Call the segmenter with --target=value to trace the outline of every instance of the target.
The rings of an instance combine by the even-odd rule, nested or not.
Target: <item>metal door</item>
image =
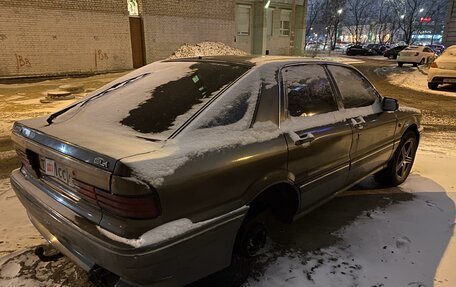
[[[290,175],[301,190],[301,208],[304,209],[329,196],[340,189],[346,184],[349,168],[349,154],[352,142],[352,130],[350,122],[344,120],[336,102],[333,89],[327,76],[325,69],[320,65],[309,64],[284,68],[282,73],[284,81],[285,101],[286,113],[289,118],[282,123],[282,129],[289,130],[286,137],[289,151],[288,168]],[[294,99],[297,94],[298,98]]]
[[[133,67],[138,68],[145,65],[144,48],[142,19],[139,17],[129,17],[131,42],[132,51]]]

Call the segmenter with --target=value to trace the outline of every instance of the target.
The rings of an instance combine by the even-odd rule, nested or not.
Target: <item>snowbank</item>
[[[243,51],[236,48],[231,47],[223,43],[219,42],[206,42],[208,41],[196,44],[187,44],[187,43],[183,45],[172,54],[168,59],[172,59],[192,57],[205,56],[214,56],[229,55],[244,56],[248,54]]]
[[[427,76],[426,71],[421,70],[416,68],[408,67],[391,67],[384,67],[375,69],[374,72],[380,75],[385,75],[391,84],[410,89],[417,91],[422,92],[433,94],[456,97],[456,86],[447,84],[443,85],[439,85],[438,90],[432,90],[427,87]]]

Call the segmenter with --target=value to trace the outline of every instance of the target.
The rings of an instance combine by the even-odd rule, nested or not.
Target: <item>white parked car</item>
[[[426,63],[431,63],[436,57],[435,52],[430,48],[423,46],[410,46],[399,52],[397,59],[399,67],[402,67],[404,63],[408,63],[414,66],[422,65]]]
[[[435,60],[431,65],[430,69],[428,73],[428,87],[431,89],[437,89],[439,84],[450,83],[456,83],[456,44],[447,48],[440,57]]]

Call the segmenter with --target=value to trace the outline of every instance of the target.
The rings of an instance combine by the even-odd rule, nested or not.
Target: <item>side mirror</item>
[[[383,97],[383,110],[386,111],[394,111],[398,110],[399,107],[398,102],[396,99],[390,98],[385,97],[384,99]]]

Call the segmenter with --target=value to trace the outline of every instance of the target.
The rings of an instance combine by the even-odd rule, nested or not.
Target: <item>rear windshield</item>
[[[231,83],[242,75],[248,69],[244,66],[232,65],[216,63],[198,62],[190,65],[188,73],[179,77],[157,86],[151,88],[150,93],[151,97],[147,100],[143,102],[136,108],[131,110],[128,116],[122,119],[121,123],[132,128],[137,131],[143,133],[160,133],[171,128],[178,117],[187,113],[195,106],[214,95],[225,86]]]
[[[78,113],[79,120],[89,123],[95,128],[114,129],[119,132],[130,133],[152,139],[166,139],[181,125],[222,89],[232,83],[249,70],[251,66],[213,62],[161,62],[152,64],[137,70],[125,76],[121,80],[137,77],[142,74],[139,78],[88,102]]]

